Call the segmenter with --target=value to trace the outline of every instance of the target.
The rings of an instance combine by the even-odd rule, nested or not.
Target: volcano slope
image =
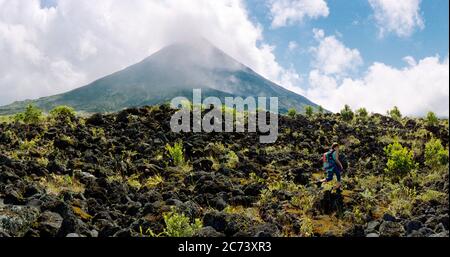
[[[439,124],[429,125],[422,119],[408,119],[396,120],[377,114],[346,121],[338,114],[316,114],[311,117],[299,115],[294,117],[280,116],[280,135],[276,144],[264,145],[259,143],[259,135],[248,133],[171,133],[169,122],[174,111],[165,106],[130,109],[109,115],[96,114],[88,118],[74,117],[47,118],[36,124],[5,122],[0,124],[0,236],[51,237],[79,236],[83,237],[218,236],[343,236],[347,237],[436,236],[447,237],[449,221],[448,210],[448,120],[440,120]],[[346,159],[342,192],[335,192],[331,184],[319,189],[314,182],[323,177],[320,158],[333,141],[341,142]],[[387,176],[385,171],[388,160],[384,149],[395,140],[413,151],[415,165],[403,176]],[[439,139],[446,151],[439,162],[432,162],[424,146],[434,138]]]

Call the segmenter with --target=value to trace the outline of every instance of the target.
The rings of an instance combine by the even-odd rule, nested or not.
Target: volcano
[[[228,55],[224,52],[205,40],[199,40],[172,44],[164,48],[140,62],[122,70],[97,80],[87,85],[65,93],[33,100],[20,101],[0,108],[0,114],[10,114],[23,111],[27,104],[33,104],[47,112],[58,105],[68,105],[80,112],[92,113],[97,112],[114,112],[126,108],[160,104],[168,102],[175,97],[182,96],[192,99],[192,89],[200,88],[204,96],[215,96],[221,98],[228,96],[233,97],[278,97],[280,112],[285,112],[292,107],[303,112],[304,106],[309,105],[317,108],[318,106],[304,97],[288,90],[270,81]]]

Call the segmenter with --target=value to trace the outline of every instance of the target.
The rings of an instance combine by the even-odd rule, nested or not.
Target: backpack
[[[323,162],[323,168],[326,170],[337,167],[336,166],[336,163],[333,157],[334,152],[336,152],[333,150],[331,150],[323,154],[322,160]]]

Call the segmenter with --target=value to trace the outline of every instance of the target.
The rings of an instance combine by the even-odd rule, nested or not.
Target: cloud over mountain
[[[282,67],[277,61],[273,52],[274,46],[264,42],[260,25],[250,20],[244,2],[240,0],[203,0],[153,1],[141,0],[125,1],[115,0],[87,1],[58,0],[44,5],[38,0],[0,0],[0,89],[2,93],[0,97],[0,105],[26,98],[34,98],[64,92],[130,65],[139,61],[170,43],[194,36],[206,38],[238,60],[269,79],[293,87],[298,75]]]

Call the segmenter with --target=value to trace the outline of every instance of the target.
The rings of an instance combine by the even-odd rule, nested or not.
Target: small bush
[[[166,145],[166,149],[170,158],[175,166],[179,166],[183,165],[185,161],[184,156],[183,143],[181,142],[177,142],[173,145],[175,146],[172,146],[168,144]]]
[[[432,190],[428,190],[418,196],[418,199],[425,202],[431,202],[433,201],[440,202],[444,200],[445,200],[445,198],[446,194],[438,191]]]
[[[43,114],[42,110],[32,105],[28,105],[26,108],[25,112],[16,114],[13,119],[17,122],[23,122],[27,124],[33,124],[38,123],[42,120],[43,116]]]
[[[310,193],[304,186],[300,186],[299,188],[299,192],[297,195],[293,196],[291,200],[291,204],[296,207],[299,208],[302,213],[305,214],[310,210],[312,209],[314,204],[315,198],[314,194]]]
[[[388,208],[392,215],[397,216],[410,216],[417,196],[415,189],[411,189],[404,186],[398,186],[393,189],[389,196],[390,201],[389,208]]]
[[[19,149],[20,147],[20,150],[29,152],[30,150],[35,149],[40,140],[39,138],[35,138],[31,140],[26,140],[22,142],[21,143]]]
[[[325,111],[323,107],[321,106],[318,107],[318,112],[319,114],[323,114]]]
[[[426,122],[428,126],[435,126],[439,124],[439,120],[435,113],[433,112],[428,112],[427,116],[426,117]]]
[[[417,167],[413,160],[413,152],[406,147],[403,147],[396,139],[392,144],[388,145],[384,150],[388,158],[387,165],[385,169],[386,174],[392,178],[398,179],[402,178],[408,174],[412,170]]]
[[[50,116],[55,119],[73,120],[74,119],[76,114],[75,110],[71,107],[67,106],[59,106],[50,111]]]
[[[398,107],[396,105],[392,110],[388,111],[388,115],[392,118],[399,121],[400,120],[402,119],[402,115]]]
[[[444,149],[442,145],[441,140],[433,138],[428,142],[426,143],[425,148],[425,165],[426,165],[431,168],[435,168],[441,165],[445,165],[449,163],[449,158],[448,151]]]
[[[200,219],[195,219],[194,223],[190,223],[190,219],[183,214],[180,214],[173,210],[172,211],[163,215],[164,221],[166,225],[166,228],[163,233],[169,237],[192,237],[199,230],[203,227],[203,225]]]
[[[367,211],[371,211],[376,205],[377,204],[376,195],[371,189],[365,189],[364,191],[360,193],[361,201],[361,206]]]
[[[228,154],[227,155],[227,160],[226,167],[232,169],[236,168],[236,167],[239,162],[239,158],[235,152],[230,150]]]
[[[353,120],[354,116],[354,112],[352,110],[349,105],[345,105],[344,108],[345,109],[342,109],[340,113],[344,121],[349,121]]]
[[[14,120],[12,116],[0,116],[0,123],[10,123]]]
[[[356,113],[358,117],[363,118],[367,118],[369,114],[368,115],[368,111],[364,108],[361,108],[357,110]]]
[[[292,118],[295,118],[297,115],[297,113],[296,109],[292,108],[288,110],[287,115]]]
[[[314,110],[312,106],[305,106],[305,113],[307,117],[312,117],[314,113]]]
[[[165,181],[164,180],[160,175],[156,175],[149,178],[145,181],[145,187],[149,189],[155,188],[156,187]]]
[[[139,175],[135,174],[133,175],[129,177],[128,176],[127,183],[130,187],[135,189],[138,190],[142,187],[142,185],[139,180]]]
[[[314,227],[311,218],[310,218],[306,216],[301,219],[301,221],[300,232],[301,236],[305,237],[309,237],[313,236],[314,232]]]

